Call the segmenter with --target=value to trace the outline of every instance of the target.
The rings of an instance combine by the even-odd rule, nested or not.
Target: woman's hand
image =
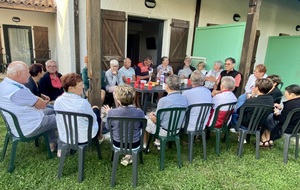
[[[108,113],[109,109],[110,110],[112,109],[107,105],[105,105],[103,106],[104,112]]]

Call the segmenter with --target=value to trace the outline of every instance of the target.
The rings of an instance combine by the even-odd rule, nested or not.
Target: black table
[[[136,88],[134,87],[134,83],[129,84],[133,87],[136,92],[141,92],[139,93],[145,94],[145,96],[143,100],[143,110],[146,115],[148,100],[150,92],[151,93],[161,92],[165,92],[165,89],[163,89],[162,85],[159,85],[153,86],[151,90],[148,89],[148,86],[145,86],[144,89],[141,89],[140,86],[140,84],[138,88]],[[187,90],[192,88],[192,86],[187,84],[182,83],[180,87],[180,91]]]

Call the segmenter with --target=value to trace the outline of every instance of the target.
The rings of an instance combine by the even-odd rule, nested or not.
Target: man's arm
[[[50,100],[48,96],[48,99],[45,99],[45,100],[39,97],[38,96],[38,100],[37,101],[34,105],[35,108],[40,109],[45,109]]]

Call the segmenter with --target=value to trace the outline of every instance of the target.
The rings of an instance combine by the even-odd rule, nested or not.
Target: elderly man
[[[193,73],[192,72],[196,70],[192,65],[191,67],[191,59],[190,57],[186,57],[184,61],[184,65],[180,68],[179,69],[178,74],[181,79],[187,79],[191,77],[189,76]]]
[[[18,119],[20,127],[25,137],[30,137],[35,136],[42,133],[47,131],[49,136],[50,148],[54,152],[56,139],[55,138],[55,131],[57,127],[56,124],[54,112],[52,109],[45,109],[50,100],[49,98],[42,99],[42,98],[34,95],[24,84],[28,82],[28,79],[30,75],[28,66],[23,62],[19,61],[15,61],[10,64],[7,70],[7,76],[0,84],[0,103],[1,107],[10,111],[16,115]],[[12,126],[11,131],[14,136],[19,136],[15,128]],[[13,126],[14,126],[12,119],[7,121]]]
[[[214,65],[213,69],[210,70],[205,77],[205,87],[206,87],[212,91],[214,86],[217,81],[218,78],[220,74],[223,70],[222,68],[223,62],[221,61],[216,61],[214,64]]]
[[[119,69],[119,74],[120,80],[119,78],[120,84],[123,84],[127,82],[127,78],[130,78],[131,81],[135,81],[136,79],[135,75],[135,71],[131,66],[131,60],[129,58],[125,58],[123,63],[123,67]]]
[[[157,114],[158,110],[166,108],[179,107],[184,107],[186,108],[188,104],[187,99],[182,95],[181,95],[179,90],[180,86],[180,80],[179,76],[175,75],[170,75],[170,76],[166,78],[165,85],[165,89],[168,94],[167,96],[160,99],[158,103],[156,112]],[[155,134],[156,130],[156,120],[157,122],[156,114],[152,112],[148,114],[147,121],[147,125],[146,130],[148,133]],[[168,127],[169,117],[165,115],[165,117],[162,117],[160,130],[159,133],[160,136],[166,136],[168,131],[164,130]],[[153,143],[159,148],[160,144],[159,140],[155,139],[157,140]],[[144,142],[146,143],[147,142],[148,134],[146,134],[145,137]],[[146,146],[144,143],[144,147],[147,147]]]
[[[45,63],[47,72],[44,75],[40,80],[39,82],[40,90],[41,93],[46,95],[49,96],[51,101],[54,101],[59,96],[63,93],[62,85],[60,80],[61,74],[57,72],[57,65],[55,61],[53,60],[49,60]]]
[[[235,90],[234,88],[233,93],[235,93],[240,84],[241,80],[241,74],[237,71],[234,68],[236,62],[234,58],[233,58],[230,57],[225,60],[225,70],[224,70],[221,72],[219,77],[214,87],[212,94],[214,96],[219,93],[221,92],[221,87],[220,89],[221,83],[221,79],[225,76],[232,76],[235,80]]]
[[[226,76],[222,78],[221,83],[221,92],[215,96],[213,97],[212,102],[214,105],[212,112],[211,110],[210,120],[208,124],[210,126],[212,123],[214,116],[214,112],[219,105],[229,103],[236,102],[237,100],[236,96],[234,95],[232,91],[235,89],[235,81],[233,77],[229,76]],[[223,121],[227,113],[226,110],[229,108],[223,107],[222,108],[219,113],[215,127],[216,128],[221,128],[222,124]]]
[[[193,88],[189,90],[187,90],[183,92],[183,96],[185,96],[188,102],[188,106],[190,105],[204,103],[212,103],[212,99],[210,90],[203,86],[205,79],[204,75],[200,72],[193,72],[191,75],[191,83]],[[195,129],[197,119],[199,112],[199,110],[193,109],[193,112],[191,112],[189,125],[188,126],[188,131],[194,131]],[[207,119],[205,123],[207,122],[208,118],[207,116]]]
[[[152,70],[150,69],[152,62],[152,58],[149,54],[143,61],[143,62],[138,63],[137,67],[135,71],[137,77],[143,80],[149,80],[150,76],[151,78]]]

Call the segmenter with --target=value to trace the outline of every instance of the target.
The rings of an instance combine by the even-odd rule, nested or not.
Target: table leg
[[[143,105],[143,110],[145,115],[146,115],[147,109],[148,99],[149,93],[145,93],[145,95]]]

